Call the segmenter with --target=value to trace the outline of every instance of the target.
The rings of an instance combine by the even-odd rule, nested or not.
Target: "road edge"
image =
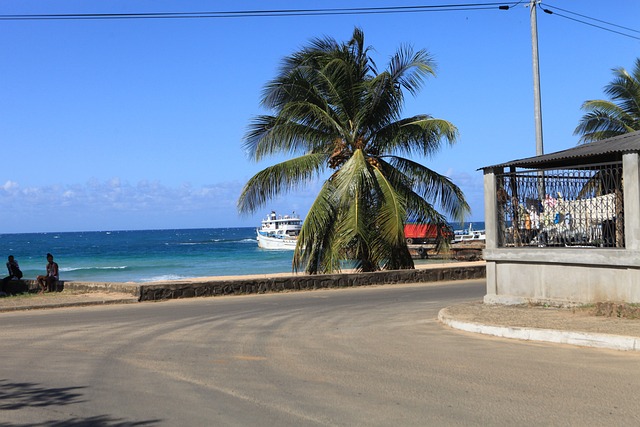
[[[473,322],[457,320],[446,307],[438,312],[438,321],[452,328],[468,332],[489,335],[497,337],[530,341],[535,341],[574,345],[584,347],[601,348],[625,351],[640,351],[640,338],[607,334],[571,331],[561,330],[490,325]]]

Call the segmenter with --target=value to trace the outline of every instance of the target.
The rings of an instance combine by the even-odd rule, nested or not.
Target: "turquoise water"
[[[45,272],[46,253],[51,252],[59,265],[61,280],[93,281],[138,282],[208,276],[270,273],[291,271],[292,251],[268,251],[257,247],[254,228],[221,228],[215,229],[161,230],[133,231],[49,233],[7,234],[0,235],[0,247],[6,255],[13,254],[18,261],[26,279]]]
[[[14,255],[24,274],[25,280],[45,273],[46,253],[52,253],[60,268],[60,280],[122,282],[130,281],[137,282],[184,279],[196,277],[290,272],[293,252],[286,250],[267,250],[258,248],[255,236],[255,227],[235,228],[123,231],[8,234],[0,234],[0,258],[2,262],[1,278],[6,275],[4,264],[8,255]],[[474,222],[474,228],[481,229],[485,224]],[[460,225],[454,225],[454,229],[460,229]]]

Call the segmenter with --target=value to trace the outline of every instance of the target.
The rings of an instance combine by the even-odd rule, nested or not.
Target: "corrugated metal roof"
[[[630,133],[626,134],[591,143],[583,144],[573,148],[548,154],[516,160],[496,165],[480,168],[484,170],[496,168],[515,167],[534,169],[537,168],[550,168],[603,163],[620,160],[623,154],[633,152],[640,152],[640,131]]]

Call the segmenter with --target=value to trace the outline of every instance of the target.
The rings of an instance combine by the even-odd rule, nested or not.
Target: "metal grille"
[[[499,232],[498,247],[536,246],[540,247],[555,246],[564,246],[624,247],[624,219],[622,177],[622,163],[613,163],[573,169],[513,171],[497,175],[498,228]]]

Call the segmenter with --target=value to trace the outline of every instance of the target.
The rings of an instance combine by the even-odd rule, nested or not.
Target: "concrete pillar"
[[[498,292],[497,285],[496,262],[487,261],[485,264],[486,293],[484,300],[485,303],[491,303],[495,300],[493,298]]]
[[[484,173],[484,190],[485,212],[486,249],[496,249],[498,245],[498,234],[497,199],[497,187],[495,170],[491,169],[487,169]]]
[[[629,153],[623,155],[623,174],[624,220],[625,248],[629,250],[640,250],[640,178],[639,153]]]
[[[496,171],[492,169],[488,169],[484,171],[484,189],[485,211],[485,227],[486,239],[485,246],[486,250],[495,250],[498,246],[498,235],[499,229],[498,225],[497,192]],[[491,301],[491,296],[497,295],[497,286],[496,263],[491,261],[486,261],[486,288],[487,296],[485,296],[485,302]]]

